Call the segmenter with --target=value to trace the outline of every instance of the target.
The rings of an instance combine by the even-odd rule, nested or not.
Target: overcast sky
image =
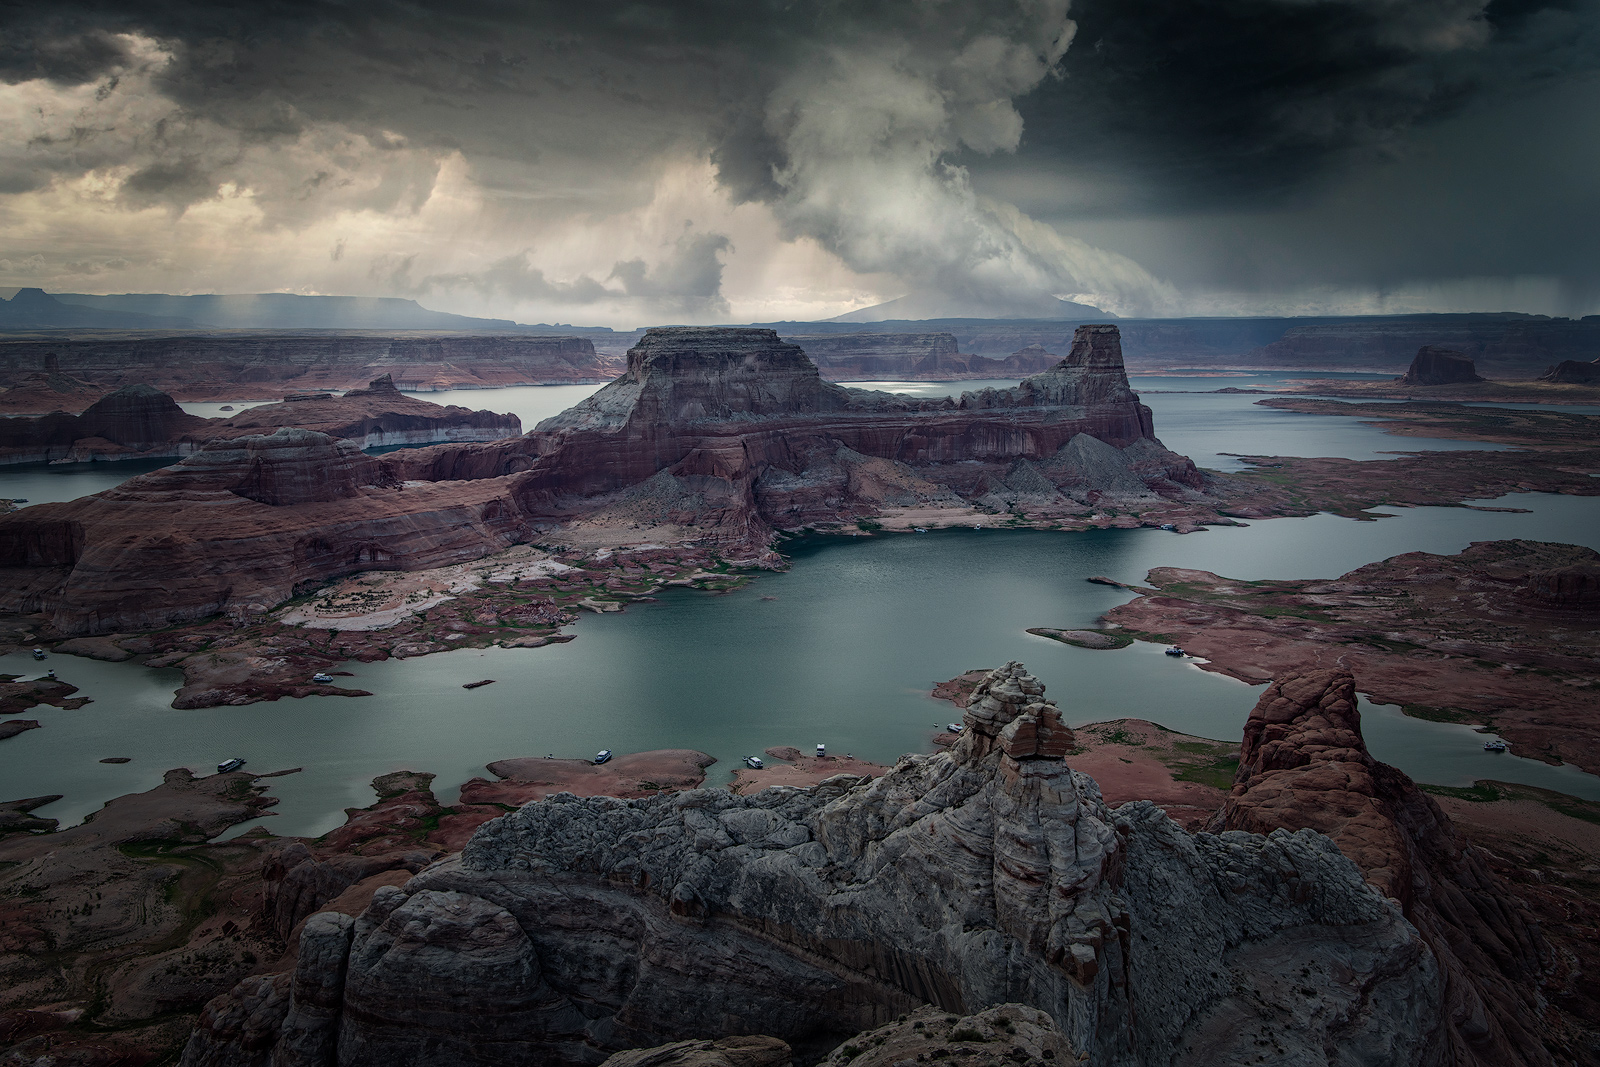
[[[37,285],[54,292],[290,292],[409,296],[432,308],[537,321],[614,325],[822,318],[912,293],[951,311],[1053,294],[1126,315],[1328,313],[1471,310],[1600,313],[1600,0],[702,0],[678,3],[309,0],[58,0],[0,6],[0,286]]]

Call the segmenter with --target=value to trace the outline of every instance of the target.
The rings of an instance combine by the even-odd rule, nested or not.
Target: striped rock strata
[[[1107,810],[1094,783],[1057,755],[1070,737],[1037,681],[1015,662],[990,673],[967,711],[962,739],[947,753],[905,756],[887,776],[869,781],[841,775],[811,789],[768,789],[747,797],[708,789],[638,800],[552,796],[482,826],[462,853],[376,895],[362,916],[311,920],[293,975],[257,976],[209,1005],[183,1056],[184,1067],[597,1064],[619,1049],[756,1032],[818,1050],[932,1004],[957,1017],[1012,1003],[1043,1011],[1066,1042],[1105,1067],[1183,1063],[1433,1063],[1438,1052],[1442,983],[1434,958],[1394,903],[1380,896],[1327,838],[1315,833],[1188,835],[1149,803]]]

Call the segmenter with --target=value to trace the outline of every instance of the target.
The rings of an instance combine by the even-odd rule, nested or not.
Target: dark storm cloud
[[[1019,105],[1028,126],[1022,165],[1068,165],[1072,156],[1124,176],[1123,195],[1136,206],[1175,209],[1240,202],[1291,192],[1356,150],[1383,152],[1417,125],[1448,117],[1478,102],[1600,66],[1600,6],[1588,0],[1372,2],[1286,2],[1282,0],[1082,0],[1072,8],[1079,32],[1058,79],[1047,83]],[[1085,206],[1104,210],[1106,199]]]
[[[1078,286],[1137,310],[1154,284],[1136,265],[1061,241],[978,194],[997,187],[1034,214],[1183,213],[1288,197],[1359,161],[1397,150],[1413,132],[1502,95],[1592,70],[1600,59],[1600,0],[1075,0],[979,0],[941,3],[762,0],[609,3],[399,2],[70,0],[6,7],[0,15],[0,80],[109,85],[130,64],[126,33],[155,40],[165,52],[151,82],[183,112],[178,131],[89,131],[85,144],[0,168],[0,193],[35,188],[50,176],[145,151],[121,193],[131,204],[198,202],[240,175],[241,146],[287,144],[321,123],[340,123],[379,150],[409,146],[461,152],[479,185],[505,198],[569,203],[573,213],[641,203],[652,163],[670,152],[709,156],[734,200],[767,203],[789,236],[813,238],[859,272],[889,272],[911,286],[978,295],[1024,287],[1069,294]],[[722,239],[713,233],[657,264],[620,265],[607,277],[552,283],[524,260],[471,275],[472,286],[586,300],[614,292],[712,309],[719,305]],[[295,219],[315,192],[315,173],[296,177],[262,208]],[[385,193],[388,205],[416,202],[425,174]],[[1027,175],[1027,188],[1013,195],[1002,179]]]

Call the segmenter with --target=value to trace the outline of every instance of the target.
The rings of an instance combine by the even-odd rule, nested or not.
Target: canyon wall
[[[59,411],[39,418],[0,418],[0,464],[175,457],[191,453],[208,438],[212,420],[186,414],[171,397],[147,385],[133,385],[112,392],[87,407],[80,416]]]
[[[118,335],[101,339],[0,340],[0,386],[27,386],[49,367],[107,390],[144,383],[183,400],[267,399],[293,392],[357,389],[378,376],[389,373],[400,389],[413,391],[606,381],[619,371],[618,362],[598,355],[588,338],[523,335],[339,333],[282,333]],[[0,392],[0,410],[29,411],[10,404]],[[24,399],[36,390],[23,388]]]
[[[932,400],[846,388],[824,381],[801,349],[759,329],[676,328],[653,330],[630,352],[625,374],[530,434],[485,444],[444,444],[355,460],[351,444],[305,430],[214,441],[171,468],[130,480],[112,491],[62,504],[42,504],[0,518],[0,610],[47,613],[68,634],[145,629],[226,611],[254,614],[331,578],[363,570],[409,570],[460,562],[578,525],[716,546],[729,560],[776,562],[768,547],[775,530],[856,521],[888,507],[999,511],[1018,506],[1071,517],[1114,506],[1133,514],[1154,508],[1211,509],[1200,471],[1155,440],[1150,412],[1127,385],[1115,326],[1081,327],[1066,358],[1015,386]],[[251,486],[319,482],[329,483],[322,498],[262,497]]]
[[[1372,1050],[1353,1062],[1432,1063],[1439,1059],[1442,979],[1421,937],[1324,835],[1309,833],[1188,835],[1147,802],[1108,811],[1093,780],[1068,766],[1073,737],[1039,682],[1015,662],[988,674],[967,706],[962,737],[948,753],[906,756],[881,779],[834,776],[813,789],[768,789],[747,797],[708,789],[634,800],[556,795],[481,826],[460,856],[432,865],[402,886],[380,888],[361,917],[317,916],[306,924],[294,973],[251,978],[207,1007],[182,1059],[185,1067],[338,1063],[342,1066],[596,1064],[618,1049],[730,1034],[761,1033],[818,1049],[931,1004],[957,1016],[1012,1002],[1043,1011],[1069,1044],[1103,1067],[1195,1063],[1327,1063],[1332,1048]]]
[[[387,373],[362,388],[337,396],[330,393],[291,394],[284,403],[258,406],[226,418],[209,419],[186,414],[170,396],[146,385],[129,386],[107,395],[76,416],[61,412],[34,418],[19,416],[0,419],[0,465],[36,462],[79,462],[188,456],[210,440],[268,433],[283,427],[308,429],[356,442],[359,448],[424,445],[441,442],[486,442],[519,435],[521,427],[517,416],[436,404],[400,392]]]

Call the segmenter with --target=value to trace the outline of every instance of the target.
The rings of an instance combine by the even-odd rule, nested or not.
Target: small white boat
[[[612,758],[612,754],[610,750],[602,750],[598,752],[593,761],[595,765],[603,764]]]
[[[1187,657],[1188,653],[1180,647],[1176,646],[1171,646],[1164,650],[1166,655],[1174,657]]]
[[[244,759],[235,757],[228,759],[217,765],[217,773],[227,773],[241,769],[247,763]]]
[[[1175,531],[1176,527],[1175,524],[1170,523],[1160,524],[1160,529],[1166,531]]]
[[[818,743],[816,747],[816,755],[818,759],[825,758],[826,752],[826,748],[825,744]]]
[[[957,734],[961,733],[965,724],[952,722],[947,724],[947,728],[948,732]]]
[[[319,672],[313,676],[312,681],[319,684],[327,684],[333,682],[333,677],[329,674]]]
[[[35,660],[43,660],[46,658],[47,654],[43,648],[36,647],[30,652]]]
[[[1507,750],[1508,746],[1504,741],[1497,739],[1494,739],[1484,742],[1483,747],[1486,751],[1497,752],[1503,752]]]
[[[759,757],[752,755],[745,757],[744,762],[746,766],[752,769],[763,769],[764,763]]]
[[[915,532],[920,533],[926,533],[929,531],[925,528],[919,528],[914,528]]]

